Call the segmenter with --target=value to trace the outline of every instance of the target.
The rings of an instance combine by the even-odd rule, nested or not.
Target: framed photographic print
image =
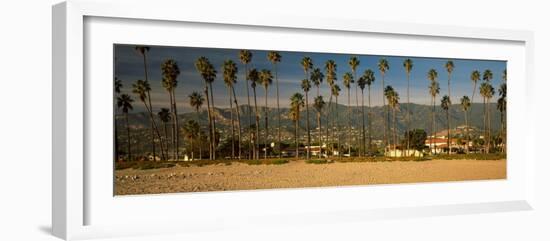
[[[162,3],[124,8],[127,3],[74,0],[53,7],[54,76],[53,223],[54,234],[65,239],[214,230],[249,225],[262,226],[428,216],[531,209],[534,161],[532,132],[520,128],[530,121],[530,79],[532,55],[532,33],[526,31],[483,29],[335,19],[302,19],[298,17],[277,15],[252,18],[202,16],[199,9],[175,10]]]

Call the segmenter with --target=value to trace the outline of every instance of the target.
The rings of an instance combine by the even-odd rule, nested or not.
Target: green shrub
[[[332,163],[335,161],[323,159],[309,159],[311,160],[306,160],[306,163],[313,164],[327,164]]]

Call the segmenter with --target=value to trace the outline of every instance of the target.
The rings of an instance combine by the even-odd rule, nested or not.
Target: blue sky
[[[406,102],[406,93],[407,81],[403,63],[406,58],[412,58],[414,66],[411,72],[410,89],[410,101],[419,104],[429,104],[431,98],[428,94],[429,81],[427,77],[428,70],[433,68],[437,70],[441,89],[439,99],[447,93],[447,73],[444,65],[449,59],[454,62],[455,68],[451,78],[451,99],[453,104],[457,104],[463,95],[472,96],[473,86],[469,76],[474,69],[482,72],[486,69],[492,70],[494,78],[491,82],[495,88],[502,82],[502,74],[506,67],[506,61],[429,58],[398,56],[361,55],[345,54],[295,52],[280,51],[282,59],[278,66],[278,70],[281,106],[287,106],[291,95],[297,92],[302,92],[300,86],[301,80],[305,78],[300,62],[305,55],[313,59],[314,68],[319,68],[324,72],[324,63],[331,58],[337,65],[337,83],[342,89],[338,103],[347,104],[347,92],[342,83],[344,72],[352,72],[347,62],[351,56],[357,56],[361,62],[357,70],[358,77],[367,69],[372,69],[376,74],[376,80],[372,87],[372,105],[377,106],[382,104],[381,85],[381,77],[376,64],[380,58],[387,58],[390,68],[385,77],[385,85],[391,85],[399,93],[402,103]],[[223,60],[231,59],[238,64],[239,71],[236,87],[237,97],[240,105],[246,104],[246,92],[244,76],[244,66],[240,62],[238,56],[239,50],[233,49],[152,46],[147,56],[148,60],[149,81],[152,88],[152,97],[153,107],[156,112],[161,108],[168,108],[168,96],[161,84],[161,73],[160,66],[163,61],[171,58],[177,61],[181,73],[178,79],[178,86],[176,90],[176,99],[180,112],[190,111],[188,100],[188,95],[194,91],[202,91],[204,84],[194,66],[194,62],[201,56],[206,56],[218,70],[218,76],[213,85],[215,103],[217,107],[229,107],[228,91],[223,82],[222,69]],[[144,79],[143,57],[134,50],[134,45],[114,45],[115,59],[115,76],[122,80],[123,85],[122,93],[130,93],[132,83],[139,79]],[[249,68],[266,69],[271,69],[272,65],[267,59],[268,51],[260,50],[251,50],[253,57]],[[268,98],[270,107],[276,106],[275,80],[273,84],[269,89]],[[264,99],[264,88],[258,85],[257,90],[259,105]],[[328,100],[329,90],[325,81],[321,86],[321,93]],[[144,110],[139,103],[135,103],[134,107],[137,111]],[[476,95],[474,102],[481,102],[478,89]],[[352,87],[352,106],[355,98],[354,85]],[[315,92],[314,87],[309,98],[311,103]]]

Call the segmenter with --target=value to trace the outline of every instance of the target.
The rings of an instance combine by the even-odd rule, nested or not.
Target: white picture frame
[[[523,132],[514,131],[514,125],[521,123],[529,125],[532,114],[531,103],[533,63],[533,33],[526,31],[488,29],[402,23],[361,21],[346,19],[303,18],[281,14],[263,15],[259,18],[238,15],[210,16],[203,14],[200,9],[187,8],[182,1],[154,1],[147,5],[132,5],[128,2],[73,0],[53,6],[53,166],[52,223],[54,235],[64,239],[77,239],[131,235],[202,231],[236,227],[243,225],[261,226],[276,225],[288,226],[303,223],[330,223],[358,220],[364,220],[522,210],[533,209],[535,171],[534,138],[533,127]],[[98,118],[89,114],[90,105],[86,102],[95,94],[87,92],[97,87],[86,84],[86,68],[95,68],[94,61],[87,62],[86,34],[103,32],[98,28],[86,29],[86,22],[95,19],[104,19],[135,24],[153,22],[148,27],[155,28],[164,24],[176,27],[180,24],[201,24],[234,30],[250,28],[254,31],[298,32],[303,33],[367,34],[440,41],[452,40],[459,44],[468,44],[468,40],[489,44],[499,43],[512,46],[510,52],[515,71],[509,71],[509,120],[510,136],[522,135],[521,139],[510,138],[509,173],[507,180],[474,182],[366,186],[343,188],[321,188],[188,194],[157,195],[117,198],[96,192],[87,178],[95,174],[85,174],[93,168],[102,170],[100,166],[85,160],[89,146],[86,139],[90,132],[87,118]],[[398,194],[416,197],[408,201],[399,201],[371,198],[369,208],[362,208],[359,201],[343,202],[347,200],[361,200],[367,196],[387,197]],[[185,211],[185,217],[179,217],[177,212],[166,213],[176,207],[195,207]],[[433,197],[436,192],[445,197],[438,200],[425,201],[417,197]],[[306,201],[315,198],[325,200],[330,196],[330,201],[307,205]],[[294,203],[282,201],[279,206],[269,204],[290,198],[297,199]],[[453,192],[467,194],[463,199],[454,198]],[[141,209],[139,217],[127,215],[134,210]],[[254,200],[254,203],[243,204],[244,200]],[[100,218],[95,221],[89,218],[94,215]],[[220,201],[224,203],[223,207],[216,206]],[[266,206],[254,205],[259,201]],[[174,44],[169,41],[162,44]]]

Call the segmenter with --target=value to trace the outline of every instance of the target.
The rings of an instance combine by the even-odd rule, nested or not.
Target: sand
[[[352,163],[310,164],[301,161],[292,161],[288,164],[278,165],[250,165],[236,162],[231,165],[219,164],[215,165],[182,167],[178,165],[171,168],[144,170],[125,169],[115,171],[115,195],[168,193],[181,192],[196,192],[257,189],[288,188],[382,184],[434,182],[499,179],[506,179],[506,160],[432,160],[430,161],[358,162]]]

